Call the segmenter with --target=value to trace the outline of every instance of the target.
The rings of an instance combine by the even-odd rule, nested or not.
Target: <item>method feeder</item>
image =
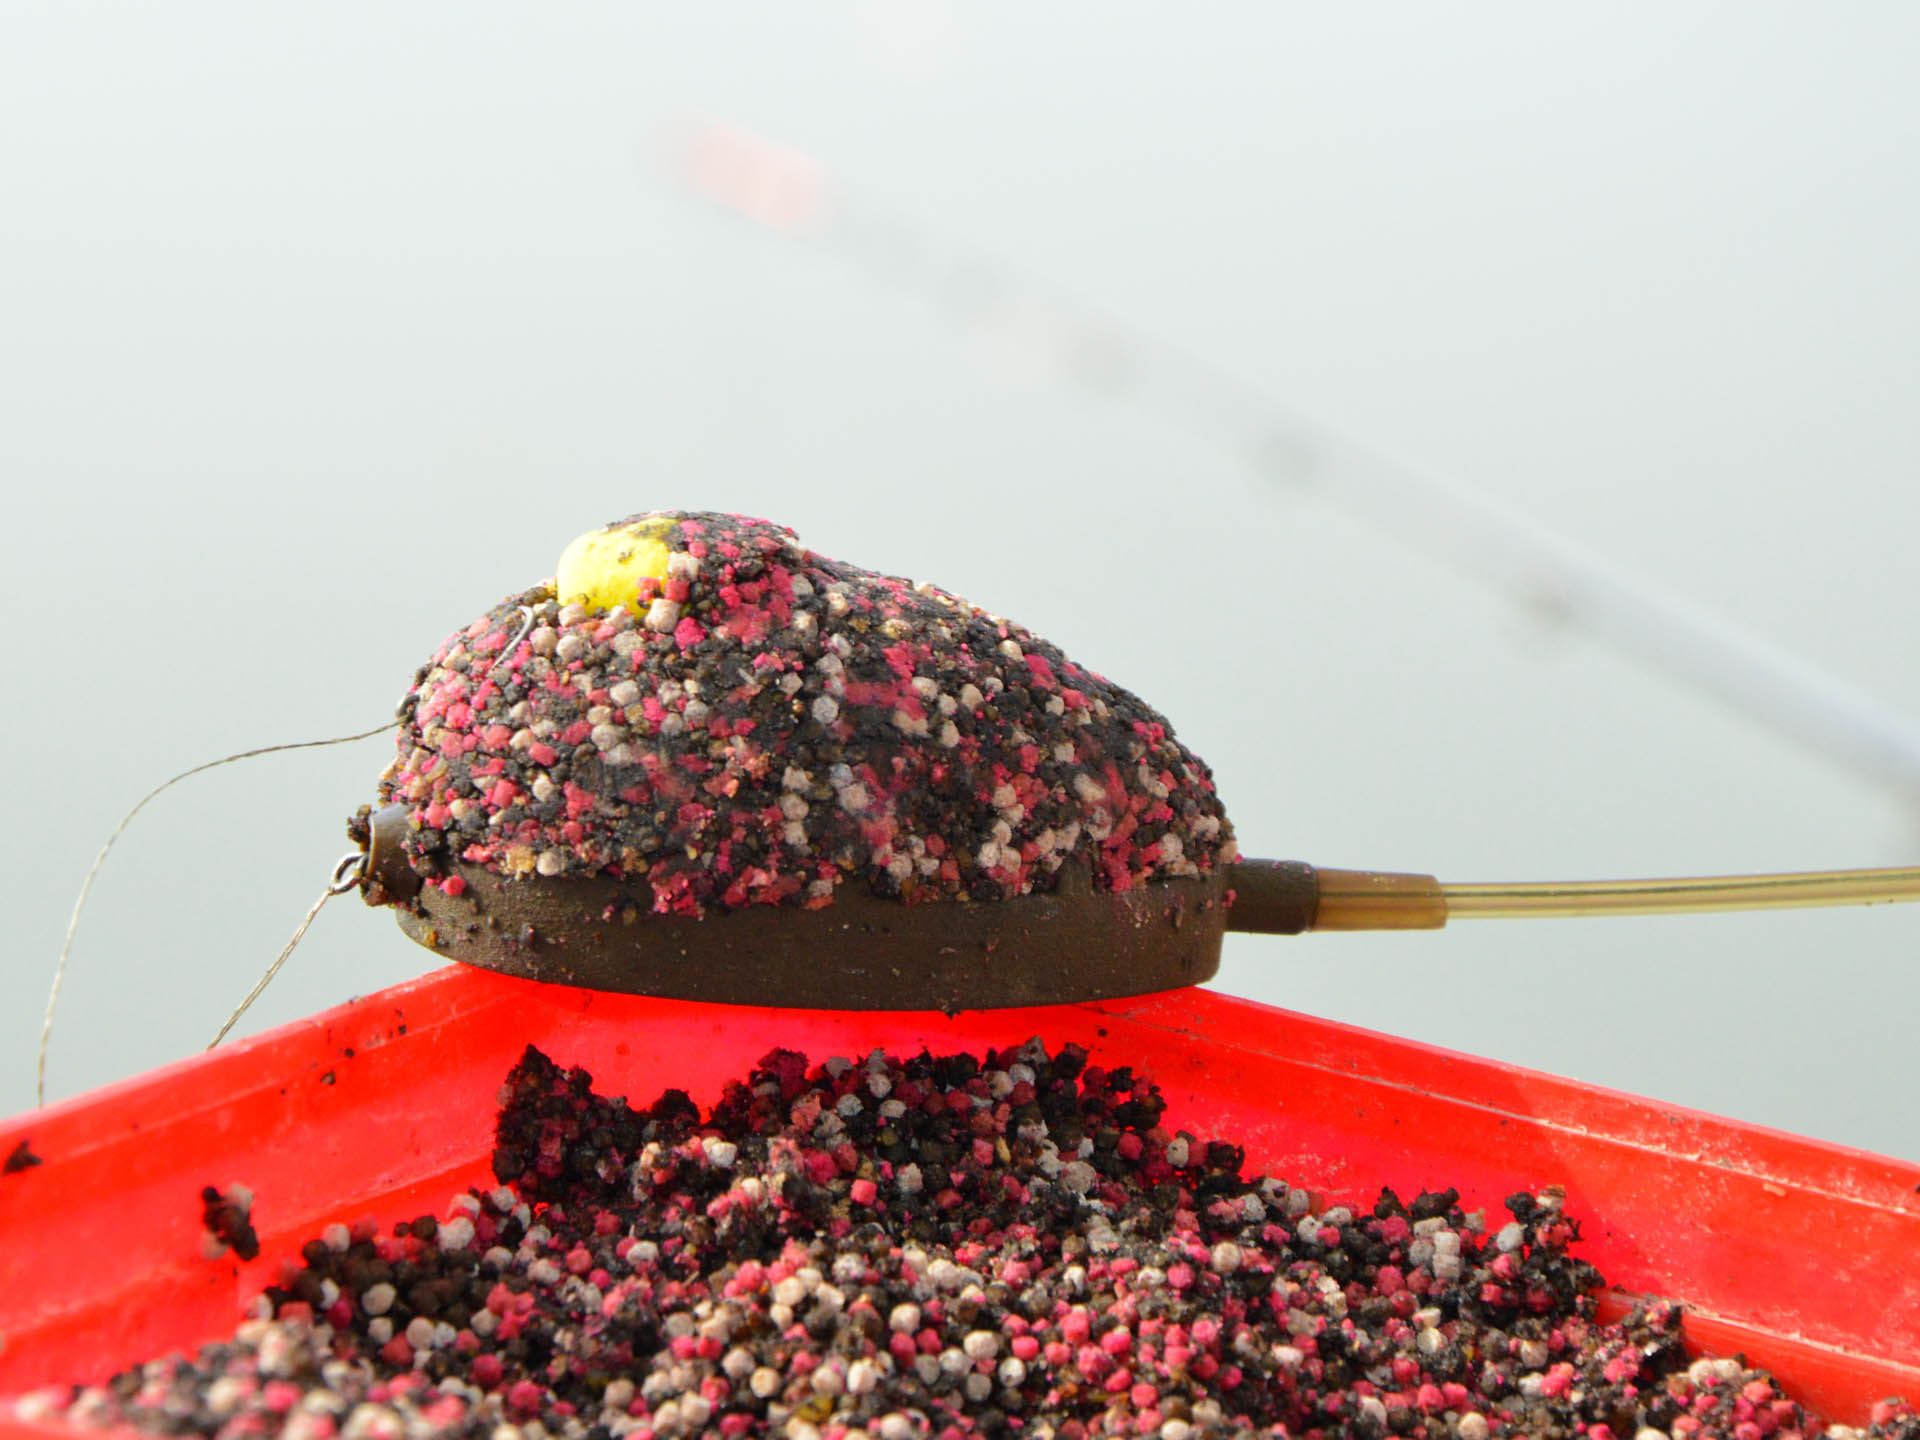
[[[1920,868],[1577,883],[1449,884],[1432,877],[1240,858],[1209,773],[1156,711],[1023,628],[938,590],[825,559],[771,523],[710,513],[664,512],[634,517],[580,537],[563,554],[554,581],[508,599],[443,643],[402,702],[397,757],[349,828],[366,853],[357,880],[368,903],[394,906],[403,932],[443,957],[536,980],[672,998],[797,1007],[960,1010],[1102,999],[1197,984],[1217,973],[1224,933],[1439,929],[1453,919],[1670,913],[1920,900]]]

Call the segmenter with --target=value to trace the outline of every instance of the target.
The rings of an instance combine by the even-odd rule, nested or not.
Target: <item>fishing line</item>
[[[206,1047],[208,1051],[216,1047],[269,985],[292,954],[321,910],[330,899],[356,888],[364,874],[368,857],[364,851],[356,850],[345,854],[336,865],[328,886],[308,911],[282,950],[239,1004],[229,1015]]]
[[[344,744],[366,739],[393,729],[400,722],[389,720],[380,726],[343,737],[278,744],[246,750],[203,763],[176,774],[147,793],[124,816],[103,843],[83,881],[65,933],[44,1014],[36,1060],[36,1104],[45,1105],[45,1072],[54,1020],[77,929],[95,881],[115,843],[145,806],[177,783],[211,769],[266,754]],[[331,889],[308,915],[289,946],[268,973],[267,980],[291,952],[325,900],[335,892]],[[264,986],[264,979],[220,1032],[223,1036]],[[337,866],[335,884],[341,879]]]

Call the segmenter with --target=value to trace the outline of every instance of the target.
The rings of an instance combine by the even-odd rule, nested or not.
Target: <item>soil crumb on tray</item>
[[[259,1239],[251,1218],[253,1196],[251,1190],[235,1183],[224,1192],[213,1186],[205,1186],[201,1193],[203,1227],[205,1231],[204,1251],[209,1259],[217,1259],[230,1250],[245,1262],[257,1258],[260,1250]]]
[[[1599,1273],[1576,1256],[1579,1227],[1554,1192],[1508,1198],[1509,1220],[1464,1213],[1455,1192],[1380,1196],[1368,1210],[1326,1204],[1277,1178],[1246,1174],[1239,1146],[1165,1129],[1158,1089],[1128,1068],[1098,1068],[1076,1047],[1050,1053],[1036,1042],[1013,1052],[809,1062],[794,1052],[773,1052],[705,1113],[678,1091],[638,1110],[530,1048],[504,1084],[493,1167],[501,1185],[389,1230],[334,1224],[311,1242],[230,1339],[124,1372],[103,1386],[46,1390],[11,1404],[14,1415],[189,1435],[364,1440],[446,1435],[484,1440],[783,1435],[798,1440],[904,1440],[916,1436],[1293,1436],[1787,1440],[1821,1430],[1767,1375],[1730,1359],[1690,1359],[1673,1306],[1651,1306],[1609,1325],[1593,1318]],[[1889,1401],[1867,1429],[1824,1432],[1920,1440],[1916,1412]]]

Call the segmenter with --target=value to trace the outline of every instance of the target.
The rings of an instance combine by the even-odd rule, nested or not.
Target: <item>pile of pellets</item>
[[[1165,1128],[1161,1093],[1137,1074],[1033,1043],[1014,1052],[808,1062],[775,1051],[705,1114],[678,1091],[639,1111],[530,1048],[504,1085],[494,1165],[501,1186],[457,1197],[444,1218],[326,1229],[228,1340],[129,1370],[102,1385],[43,1391],[11,1404],[14,1416],[187,1435],[362,1440],[441,1436],[512,1440],[784,1435],[796,1440],[897,1440],[991,1434],[1029,1437],[1267,1435],[1786,1440],[1821,1429],[1769,1376],[1731,1359],[1689,1358],[1673,1307],[1652,1305],[1615,1324],[1595,1320],[1598,1273],[1571,1253],[1579,1232],[1555,1193],[1510,1197],[1511,1221],[1484,1222],[1449,1190],[1403,1200],[1386,1190],[1369,1211],[1327,1205],[1277,1179],[1245,1174],[1240,1147]],[[1829,1428],[1828,1436],[1920,1437],[1920,1415],[1888,1401],[1864,1430]]]

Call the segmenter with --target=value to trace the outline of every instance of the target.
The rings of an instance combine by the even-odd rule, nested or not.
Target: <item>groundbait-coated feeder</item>
[[[380,784],[381,807],[356,819],[367,899],[394,906],[408,936],[458,961],[537,979],[681,999],[862,1009],[973,1009],[1102,999],[1197,984],[1217,973],[1224,932],[1436,928],[1456,917],[1649,912],[1920,898],[1920,869],[1557,885],[1443,885],[1432,877],[1241,859],[1207,767],[1176,741],[1164,716],[1022,627],[936,589],[823,558],[782,527],[734,516],[666,512],[635,517],[581,537],[563,555],[554,580],[506,600],[449,639],[421,671],[402,706],[399,754]]]

